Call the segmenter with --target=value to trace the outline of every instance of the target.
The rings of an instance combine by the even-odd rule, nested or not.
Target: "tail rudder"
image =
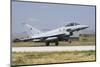
[[[34,36],[35,34],[39,34],[43,33],[39,30],[35,28],[28,24],[24,24],[27,28],[27,33],[28,33],[32,36]]]

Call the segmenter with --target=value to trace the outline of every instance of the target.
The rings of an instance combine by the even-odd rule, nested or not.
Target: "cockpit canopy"
[[[66,25],[65,26],[65,27],[72,26],[80,25],[80,24],[73,22],[74,23],[70,23]]]

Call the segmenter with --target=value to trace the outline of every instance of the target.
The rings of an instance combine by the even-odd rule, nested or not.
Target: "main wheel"
[[[59,43],[58,42],[57,40],[55,43],[55,44],[57,47]]]
[[[46,46],[49,46],[49,42],[46,42]]]

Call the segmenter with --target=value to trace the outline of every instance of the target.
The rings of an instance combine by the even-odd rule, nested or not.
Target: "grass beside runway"
[[[45,43],[43,42],[12,42],[12,47],[34,47],[37,46],[35,47],[40,46],[45,46]],[[76,46],[74,45],[78,46],[82,46],[81,45],[83,46],[86,45],[84,46],[89,45],[95,45],[95,42],[82,42],[76,41],[72,41],[72,43],[67,42],[63,41],[60,41],[59,44],[59,46]],[[55,44],[54,43],[50,43],[51,46],[55,46]]]
[[[71,62],[75,62],[86,61],[95,61],[96,60],[95,55],[95,51],[66,51],[62,52],[12,52],[12,65],[20,65],[35,64],[41,64],[56,63]]]

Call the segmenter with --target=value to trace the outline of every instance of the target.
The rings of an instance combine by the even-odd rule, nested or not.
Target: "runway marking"
[[[49,52],[62,51],[82,51],[95,50],[95,46],[46,46],[44,47],[14,47],[12,48],[12,52]]]

